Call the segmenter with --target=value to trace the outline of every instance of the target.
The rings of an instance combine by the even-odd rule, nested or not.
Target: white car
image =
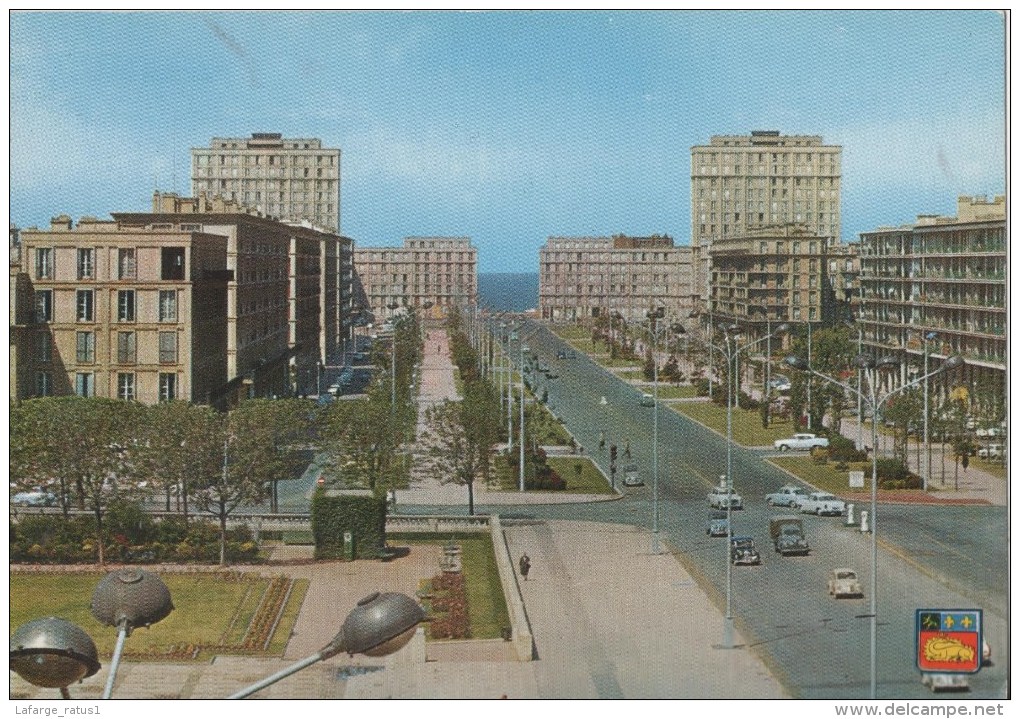
[[[57,499],[55,495],[49,492],[38,490],[33,491],[19,492],[12,497],[12,504],[19,506],[40,507],[47,507],[52,506],[56,503]]]
[[[808,492],[801,487],[794,485],[785,485],[776,492],[766,495],[766,501],[769,506],[775,506],[798,507],[801,500],[808,496]]]
[[[641,397],[639,402],[641,406],[649,407],[653,407],[655,404],[655,399],[653,395],[648,393],[642,393]]]
[[[831,494],[824,492],[812,492],[800,501],[798,506],[802,513],[810,513],[818,515],[830,515],[837,516],[842,515],[845,511],[845,503],[840,499]]]
[[[984,459],[1002,459],[1005,453],[1005,447],[1001,444],[991,444],[987,446],[979,448],[977,452],[977,457]]]
[[[862,597],[863,593],[857,576],[854,570],[847,568],[838,568],[831,570],[828,582],[828,591],[829,595],[835,598],[848,597]]]
[[[799,450],[810,450],[815,447],[826,448],[829,444],[828,439],[823,437],[818,437],[814,434],[806,433],[797,433],[793,437],[774,441],[774,447],[780,451]]]
[[[708,502],[712,508],[721,509],[726,509],[728,504],[733,509],[743,509],[742,497],[735,491],[730,488],[729,492],[723,484],[712,489],[707,496]]]

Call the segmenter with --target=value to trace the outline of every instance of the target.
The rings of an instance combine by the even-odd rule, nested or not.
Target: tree
[[[345,484],[359,483],[378,493],[384,493],[389,488],[396,488],[404,476],[404,469],[397,457],[399,430],[392,418],[389,398],[376,387],[371,390],[366,398],[333,403],[327,409],[323,421],[330,467]]]
[[[426,450],[425,461],[429,469],[444,483],[452,483],[467,486],[469,514],[474,514],[474,482],[478,476],[488,477],[492,447],[500,440],[501,426],[498,398],[494,387],[485,380],[466,384],[463,398],[460,402],[445,400],[427,410],[427,428],[424,439]]]
[[[171,499],[176,495],[177,508],[182,511],[187,523],[189,494],[196,477],[209,477],[222,463],[222,449],[214,432],[218,415],[211,407],[181,401],[169,401],[143,408],[140,415],[141,425],[136,458],[138,475],[164,491],[166,511],[171,511]]]
[[[98,564],[105,564],[103,519],[110,502],[122,495],[136,492],[133,459],[137,443],[134,437],[140,405],[117,400],[70,396],[32,399],[21,403],[12,417],[11,465],[18,482],[47,485],[55,479],[60,487],[61,504],[66,512],[73,495],[79,509],[90,509],[95,521]]]
[[[227,519],[238,506],[253,504],[263,501],[269,496],[271,483],[294,468],[297,449],[288,437],[287,423],[295,421],[296,405],[310,413],[311,404],[301,400],[250,399],[243,402],[226,416],[220,416],[208,427],[210,437],[215,438],[222,448],[222,464],[216,472],[209,463],[203,462],[202,470],[210,473],[198,479],[196,486],[196,502],[203,510],[217,517],[220,527],[220,566],[226,566]],[[299,434],[308,429],[300,424],[294,431]]]
[[[923,417],[923,401],[921,389],[913,388],[893,397],[888,401],[884,414],[885,420],[893,422],[894,438],[894,453],[902,462],[907,463],[907,442],[911,426],[919,423]]]

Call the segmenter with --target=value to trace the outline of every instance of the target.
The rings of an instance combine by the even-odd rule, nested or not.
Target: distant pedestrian
[[[600,432],[600,436],[599,445],[600,450],[604,450],[605,448],[606,441],[605,434],[604,432]]]
[[[631,454],[630,443],[629,438],[625,438],[625,444],[624,453],[625,457],[630,458]]]
[[[519,564],[520,572],[525,582],[526,581],[531,567],[530,559],[526,553],[520,557]]]

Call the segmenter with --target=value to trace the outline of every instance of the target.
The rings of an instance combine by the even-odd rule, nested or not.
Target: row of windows
[[[178,392],[178,376],[174,373],[159,373],[159,401],[167,401],[176,399]],[[117,373],[117,399],[133,401],[136,397],[136,379],[134,373]],[[84,397],[90,397],[95,396],[95,373],[80,373],[75,373],[75,394]],[[36,396],[43,397],[52,396],[53,390],[53,374],[49,371],[38,371],[36,375]]]
[[[160,280],[184,280],[184,262],[185,256],[183,247],[162,247]],[[135,248],[117,248],[116,278],[120,280],[137,280],[137,261]],[[39,280],[53,280],[55,276],[55,254],[53,248],[41,247],[35,249],[35,278]],[[76,279],[96,279],[96,248],[76,248]]]
[[[335,154],[327,153],[312,155],[308,154],[286,155],[267,155],[263,153],[233,154],[226,155],[196,154],[194,156],[197,167],[207,167],[211,165],[228,166],[236,166],[242,164],[249,166],[288,166],[288,159],[293,166],[304,166],[335,167],[337,159]],[[303,149],[309,149],[307,142]],[[297,143],[293,149],[298,149]]]
[[[241,170],[235,167],[221,170],[209,168],[196,168],[194,177],[199,178],[205,177],[219,179],[226,177],[236,179],[240,177],[262,179],[266,177],[284,179],[288,178],[288,169],[284,167],[272,167],[265,169],[260,167],[253,170],[246,168]],[[311,178],[336,180],[336,170],[316,168],[313,175],[311,168],[303,168],[295,167],[289,170],[290,177],[297,178]]]
[[[78,331],[76,335],[76,353],[75,358],[77,364],[96,364],[96,333],[92,331]],[[135,364],[137,360],[137,335],[134,331],[117,332],[117,345],[116,360],[117,364]],[[178,360],[177,332],[158,332],[159,350],[159,364],[176,364]],[[36,335],[36,360],[41,363],[52,362],[53,342],[50,332],[41,332]]]
[[[89,289],[76,289],[75,316],[76,322],[95,323],[95,290]],[[178,322],[178,312],[177,290],[158,290],[158,322]],[[117,322],[136,322],[136,290],[117,290]],[[53,289],[35,291],[35,322],[40,323],[54,322]]]

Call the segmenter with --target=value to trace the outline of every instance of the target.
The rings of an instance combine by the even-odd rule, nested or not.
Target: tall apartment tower
[[[823,145],[821,136],[781,135],[779,131],[751,131],[750,136],[712,136],[709,144],[691,147],[691,243],[694,259],[696,287],[703,301],[710,297],[709,284],[711,275],[709,250],[714,240],[747,236],[752,228],[790,223],[804,225],[810,233],[838,244],[840,237],[841,146]]]
[[[316,228],[340,233],[340,148],[323,148],[321,140],[312,138],[283,138],[280,133],[253,133],[250,138],[213,138],[209,148],[191,148],[191,196],[218,196],[257,209],[265,215],[287,222],[310,221]]]

